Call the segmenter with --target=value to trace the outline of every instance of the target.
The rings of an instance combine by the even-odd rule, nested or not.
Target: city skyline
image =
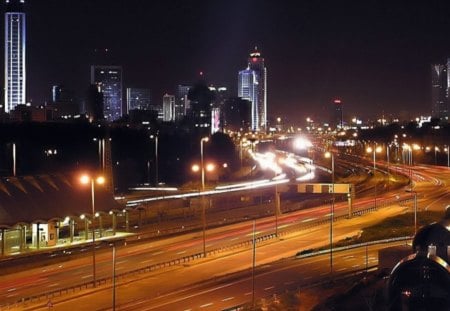
[[[395,113],[406,118],[419,113],[431,115],[430,64],[438,62],[450,55],[450,44],[445,40],[449,22],[446,17],[450,11],[448,3],[441,1],[432,4],[408,3],[408,7],[400,4],[371,2],[340,5],[335,3],[305,4],[289,1],[280,4],[249,1],[239,5],[236,1],[216,1],[212,3],[201,1],[190,3],[179,1],[145,3],[137,0],[107,2],[103,0],[85,1],[52,0],[38,1],[30,0],[26,2],[28,37],[27,63],[28,99],[37,104],[49,99],[52,84],[63,84],[82,96],[88,87],[90,65],[119,65],[124,67],[124,87],[151,88],[156,99],[166,92],[174,93],[178,84],[194,84],[202,71],[208,83],[228,86],[232,95],[237,93],[236,73],[246,65],[244,57],[257,45],[270,65],[270,85],[268,89],[268,117],[287,116],[294,120],[303,120],[305,115],[326,115],[333,98],[340,97],[345,103],[345,113],[366,116]],[[173,18],[165,19],[167,13]]]

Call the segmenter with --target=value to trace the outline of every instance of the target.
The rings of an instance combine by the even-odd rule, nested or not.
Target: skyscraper
[[[169,122],[170,121],[174,121],[175,119],[175,97],[174,95],[170,95],[166,93],[163,97],[163,121]]]
[[[96,85],[103,95],[104,100],[103,105],[103,110],[104,118],[109,121],[113,121],[118,119],[123,116],[122,109],[122,66],[91,66],[91,84]]]
[[[193,87],[186,85],[178,85],[177,90],[176,100],[175,107],[175,120],[178,121],[184,118],[186,115],[187,110],[190,108],[190,103],[188,97],[189,90]]]
[[[5,73],[4,78],[5,100],[4,98],[5,112],[9,113],[12,110],[18,105],[26,103],[26,23],[25,14],[23,11],[24,0],[6,0],[5,25],[5,52],[4,67]]]
[[[338,129],[337,128],[343,129],[344,124],[343,115],[343,102],[339,99],[334,99],[333,102],[333,108],[331,124],[334,128]]]
[[[431,87],[432,113],[432,117],[441,119],[442,120],[448,120],[448,81],[449,77],[448,72],[448,65],[438,64],[432,64],[431,67]]]
[[[128,112],[131,110],[151,110],[151,94],[150,89],[140,88],[127,88],[127,108]]]
[[[255,46],[254,52],[250,53],[250,57],[248,59],[248,65],[246,69],[239,72],[238,91],[238,96],[245,99],[252,101],[251,114],[252,119],[251,124],[252,131],[265,131],[267,127],[267,68],[265,67],[264,60]]]

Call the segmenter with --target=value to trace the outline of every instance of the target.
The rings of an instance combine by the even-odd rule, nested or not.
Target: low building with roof
[[[96,234],[101,236],[105,233],[102,227],[104,215],[111,215],[112,233],[114,235],[116,223],[115,218],[117,214],[123,210],[123,206],[114,199],[113,194],[104,187],[99,185],[95,187],[94,195],[92,196],[91,185],[82,185],[79,181],[79,175],[73,174],[56,174],[52,175],[23,176],[19,177],[5,177],[0,179],[0,247],[1,253],[19,251],[30,246],[38,249],[43,246],[55,246],[62,237],[71,241],[84,229],[84,238],[89,238],[89,225],[92,221],[92,212],[95,211]],[[95,203],[93,210],[92,197]]]

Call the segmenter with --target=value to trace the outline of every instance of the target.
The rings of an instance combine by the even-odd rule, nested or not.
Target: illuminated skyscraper
[[[432,117],[441,119],[442,120],[448,120],[448,69],[448,65],[438,64],[432,64],[431,67],[431,83]]]
[[[264,60],[259,52],[256,47],[254,52],[250,54],[248,61],[248,68],[239,72],[238,89],[238,96],[244,99],[246,99],[252,102],[251,113],[251,129],[254,131],[265,131],[267,127],[267,68],[265,67]]]
[[[175,107],[175,120],[179,121],[179,120],[183,119],[186,115],[187,110],[190,108],[190,102],[188,98],[187,99],[189,91],[192,87],[187,85],[178,85],[177,90],[176,100]]]
[[[91,66],[91,84],[96,85],[99,90],[103,95],[103,110],[104,118],[109,121],[113,121],[122,117],[122,66]]]
[[[344,124],[343,115],[343,102],[339,99],[334,99],[333,104],[333,108],[331,124],[334,128],[338,128],[343,129]]]
[[[150,89],[140,88],[127,88],[127,107],[128,113],[132,110],[151,110],[151,93]]]
[[[170,95],[166,93],[163,97],[163,121],[169,122],[170,121],[174,121],[175,119],[175,97],[174,95]]]
[[[12,110],[18,105],[26,103],[26,23],[25,14],[23,11],[24,0],[6,0],[5,27],[5,51],[4,68],[5,72],[4,79],[5,83],[4,88],[4,96],[5,112],[9,113]]]

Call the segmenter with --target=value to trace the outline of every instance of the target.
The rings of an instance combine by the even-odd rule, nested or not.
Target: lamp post
[[[93,284],[95,288],[96,286],[96,270],[95,249],[95,225],[94,218],[96,213],[95,210],[95,184],[103,184],[105,183],[105,179],[103,176],[99,176],[95,178],[90,177],[92,176],[86,175],[82,175],[79,181],[83,184],[89,184],[90,182],[91,188],[91,193],[92,215],[92,235],[93,235],[92,239],[92,243],[93,265]]]
[[[151,135],[150,138],[154,139],[155,143],[155,184],[158,185],[158,151],[158,135]]]
[[[450,152],[449,148],[450,150],[449,146],[446,146],[444,150],[447,154],[447,167],[450,167]]]
[[[203,137],[200,141],[200,145],[201,165],[201,176],[202,196],[202,200],[201,198],[202,206],[202,216],[203,236],[203,252],[205,258],[206,256],[206,220],[205,205],[203,192],[205,191],[205,177],[204,156],[204,150],[203,146],[204,142],[208,142],[210,138],[206,137]]]
[[[116,285],[116,247],[115,242],[113,242],[110,244],[112,247],[112,280],[113,284],[112,289],[112,305],[113,309],[111,310],[115,311],[116,309]]]
[[[13,165],[13,175],[15,178],[16,174],[16,145],[14,142],[12,145],[12,149]]]
[[[381,146],[379,146],[377,147],[375,143],[375,145],[372,149],[372,147],[368,147],[366,151],[368,152],[366,153],[373,153],[373,175],[375,179],[376,170],[376,153],[380,153],[382,150]],[[374,193],[375,191],[374,202],[374,206],[376,209],[377,205],[377,184],[376,180],[375,180]]]
[[[437,164],[437,152],[440,151],[439,148],[440,147],[434,146],[434,157],[435,167]]]
[[[334,156],[333,152],[326,152],[325,155],[326,158],[331,158],[332,181],[332,187],[331,194],[332,192],[330,219],[330,231],[329,235],[330,245],[330,273],[331,279],[333,276],[333,233],[334,211],[334,204],[335,196],[334,191],[335,175],[334,160]]]

